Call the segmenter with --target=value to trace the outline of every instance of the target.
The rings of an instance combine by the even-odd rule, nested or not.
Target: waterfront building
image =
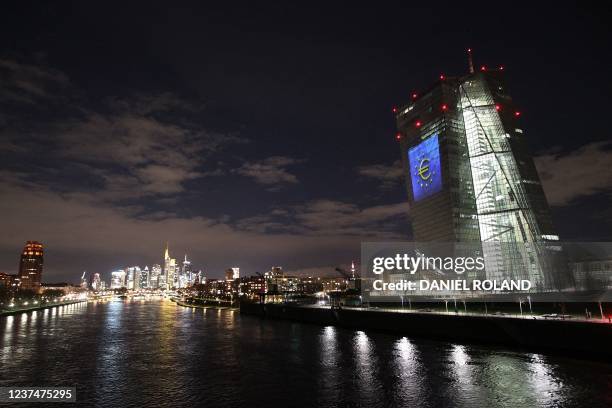
[[[81,288],[86,290],[88,288],[88,284],[86,276],[86,271],[84,271],[81,277],[80,282],[80,286]]]
[[[139,281],[140,281],[141,269],[139,266],[134,266],[126,268],[126,286],[128,290],[134,290],[138,289]]]
[[[150,272],[148,266],[145,266],[140,272],[138,287],[138,289],[149,289],[150,277]]]
[[[279,292],[279,286],[280,282],[284,276],[284,273],[281,266],[273,266],[270,270],[264,273],[265,285],[265,292],[270,293]]]
[[[157,289],[159,288],[160,278],[162,273],[162,269],[161,265],[157,264],[153,264],[150,271],[149,282],[149,288],[152,289]]]
[[[17,275],[15,274],[11,274],[1,273],[0,271],[0,288],[6,288],[10,290],[12,290],[16,289],[18,280],[17,279]]]
[[[598,258],[590,259],[570,262],[570,269],[573,275],[577,289],[586,290],[593,290],[612,289],[612,258]]]
[[[305,294],[312,294],[323,291],[323,285],[320,277],[302,277],[299,282],[298,291]]]
[[[234,267],[226,269],[225,274],[225,279],[229,281],[230,280],[234,280],[239,279],[239,268],[237,267]]]
[[[124,287],[126,287],[126,274],[125,270],[121,269],[111,272],[111,284],[110,288],[112,289],[116,289]]]
[[[101,285],[101,281],[100,274],[98,273],[94,273],[92,279],[92,281],[91,286],[94,291],[98,291],[102,289]]]
[[[344,291],[349,288],[347,279],[343,277],[324,277],[319,279],[322,286],[323,291],[327,293],[332,292]]]
[[[250,298],[257,299],[260,295],[265,293],[265,280],[263,276],[257,275],[258,276],[243,277],[239,279],[239,295],[245,295]]]
[[[81,287],[77,286],[64,282],[57,283],[41,283],[41,290],[43,293],[48,290],[56,290],[63,291],[64,295],[76,293],[81,291]]]
[[[474,252],[484,254],[486,270],[466,277],[470,279],[528,279],[540,290],[550,290],[563,284],[563,270],[553,270],[549,261],[551,242],[559,240],[554,230],[548,205],[533,161],[527,146],[527,134],[522,124],[520,110],[514,103],[507,90],[503,69],[490,70],[483,66],[481,70],[457,77],[440,76],[440,80],[423,93],[414,93],[410,103],[396,110],[398,134],[410,205],[414,242],[426,242],[473,243]]]
[[[20,284],[20,289],[28,289],[36,292],[40,292],[42,272],[43,272],[43,246],[40,242],[34,241],[27,241],[21,254],[18,277]]]

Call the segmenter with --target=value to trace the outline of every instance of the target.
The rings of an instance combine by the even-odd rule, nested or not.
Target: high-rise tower
[[[502,68],[491,70],[483,68],[460,77],[447,77],[441,75],[439,81],[421,94],[413,93],[411,103],[397,110],[396,117],[410,204],[414,241],[475,243],[485,257],[486,278],[491,279],[513,278],[528,279],[540,289],[557,287],[559,282],[546,260],[547,242],[559,240],[553,228],[549,208],[533,161],[528,150],[526,135],[521,123],[521,113],[507,92]]]
[[[183,261],[178,281],[180,288],[185,288],[193,283],[192,270],[191,262],[187,259],[187,255],[186,253]]]
[[[168,244],[167,243],[164,255],[164,271],[166,278],[166,288],[171,289],[176,286],[175,282],[177,265],[176,264],[176,259],[170,257]]]
[[[41,279],[43,268],[43,245],[36,241],[27,241],[21,255],[20,262],[19,272],[20,288],[32,290],[39,293],[41,285]]]

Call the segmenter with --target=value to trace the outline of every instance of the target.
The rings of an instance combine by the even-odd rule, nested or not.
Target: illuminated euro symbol
[[[420,162],[417,171],[418,169],[418,174],[421,179],[425,181],[426,181],[431,177],[430,164],[429,166],[430,160],[427,158],[423,158]]]

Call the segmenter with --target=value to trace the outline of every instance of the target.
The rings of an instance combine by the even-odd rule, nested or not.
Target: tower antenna
[[[472,56],[472,50],[473,49],[469,48],[467,50],[468,55],[469,73],[472,74],[474,73],[473,59]]]

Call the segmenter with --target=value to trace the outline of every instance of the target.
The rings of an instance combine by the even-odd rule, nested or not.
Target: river
[[[229,310],[183,308],[167,300],[139,301],[127,300],[77,304],[0,318],[0,386],[77,386],[77,403],[68,406],[128,407],[168,406],[239,407],[400,407],[503,407],[612,406],[612,365],[520,351],[411,338],[387,334],[260,319]]]

